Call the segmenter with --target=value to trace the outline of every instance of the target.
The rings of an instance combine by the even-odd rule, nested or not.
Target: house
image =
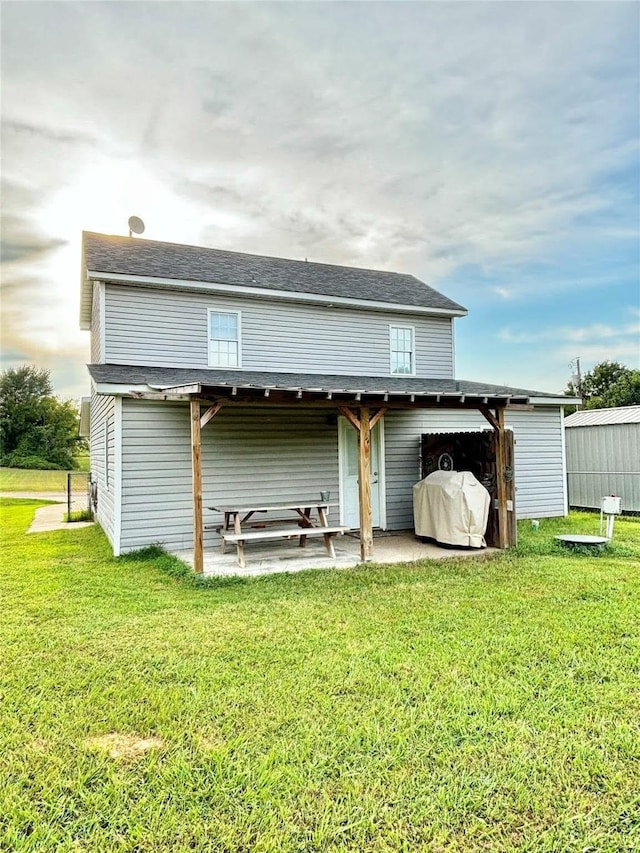
[[[576,508],[600,509],[603,496],[614,495],[622,497],[622,513],[640,513],[640,405],[577,411],[565,419],[569,505]]]
[[[81,327],[91,331],[91,467],[97,487],[97,516],[117,555],[157,542],[171,549],[193,548],[196,571],[202,568],[202,551],[219,541],[208,508],[229,501],[293,501],[328,490],[337,499],[330,522],[360,529],[362,560],[373,556],[372,529],[412,529],[412,486],[429,468],[475,464],[494,498],[492,537],[501,548],[514,542],[515,517],[566,515],[563,405],[573,400],[552,394],[454,378],[454,321],[467,313],[464,308],[410,275],[254,255],[87,232],[83,235]]]

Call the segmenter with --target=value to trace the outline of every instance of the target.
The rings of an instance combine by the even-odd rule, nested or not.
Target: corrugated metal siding
[[[602,496],[614,494],[622,497],[623,511],[640,511],[640,424],[614,424],[606,425],[575,427],[566,430],[567,468],[570,506],[600,508]]]
[[[257,414],[248,408],[223,409],[202,431],[203,501],[205,507],[230,502],[277,502],[319,498],[320,491],[327,489],[338,495],[338,465],[337,424],[328,424],[327,413],[317,410],[262,408]],[[170,548],[192,548],[192,498],[189,407],[185,404],[170,404],[125,399],[123,403],[123,490],[121,551],[126,552],[155,542]],[[210,547],[220,541],[216,533],[205,531],[205,546]],[[221,521],[220,516],[205,509],[205,525]],[[331,523],[339,523],[337,506],[331,513]]]
[[[513,427],[515,441],[516,511],[518,518],[563,516],[565,506],[565,486],[562,461],[562,422],[559,408],[539,408],[531,412],[507,412],[506,424]],[[385,416],[385,442],[388,527],[394,530],[413,527],[412,504],[412,486],[420,478],[420,437],[421,433],[487,429],[487,421],[477,412],[458,412],[450,410],[435,410],[426,412],[392,411]]]
[[[453,375],[453,329],[451,318],[427,317],[407,318],[397,314],[239,298],[106,284],[106,362],[117,364],[141,364],[153,366],[208,367],[207,308],[242,312],[242,365],[245,369],[359,375],[390,375],[389,324],[415,326],[417,376],[450,379]]]
[[[103,355],[101,351],[101,328],[102,324],[100,290],[102,285],[98,282],[93,282],[92,305],[91,328],[90,336],[91,338],[90,346],[91,360],[92,364],[103,363]]]
[[[91,470],[93,481],[98,483],[98,503],[96,515],[99,522],[112,546],[114,545],[114,500],[116,484],[115,479],[115,397],[98,395],[94,392],[91,399],[90,412],[90,446]],[[107,477],[107,462],[105,450],[105,445],[107,433],[109,448]]]

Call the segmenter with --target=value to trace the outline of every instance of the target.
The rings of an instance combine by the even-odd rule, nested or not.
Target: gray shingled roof
[[[83,231],[83,245],[86,270],[103,273],[174,279],[261,288],[278,291],[348,298],[466,313],[466,309],[417,279],[412,275],[247,254],[222,250],[118,236],[111,236]]]
[[[136,386],[145,385],[159,389],[196,384],[211,387],[228,387],[266,389],[300,389],[312,392],[334,392],[407,395],[412,393],[419,394],[466,395],[470,397],[556,398],[560,395],[493,384],[461,380],[431,379],[393,376],[379,377],[305,374],[190,368],[154,367],[107,364],[90,364],[88,368],[95,383]]]

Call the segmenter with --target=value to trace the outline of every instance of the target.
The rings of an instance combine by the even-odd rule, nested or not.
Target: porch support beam
[[[480,412],[491,425],[496,432],[500,431],[499,430],[499,423],[497,418],[493,414],[484,404],[478,407]]]
[[[486,405],[482,405],[477,408],[494,429],[494,435],[496,458],[496,495],[498,515],[498,545],[502,550],[511,546],[513,538],[509,530],[509,520],[507,504],[506,459],[507,452],[505,430],[505,407],[497,407],[494,415]]]
[[[387,412],[387,408],[382,407],[370,418],[370,429],[373,429],[378,422]]]
[[[499,548],[504,549],[509,547],[508,522],[506,476],[506,458],[504,412],[503,407],[496,410],[498,428],[495,436],[496,440],[496,484],[498,507],[498,530]]]
[[[200,404],[199,399],[191,399],[190,403],[191,423],[191,444],[193,511],[194,569],[196,574],[203,574],[203,512],[202,489],[201,440],[201,427]]]
[[[344,416],[359,433],[361,426],[360,422],[354,412],[349,408],[345,406],[338,406],[338,410],[340,414]]]
[[[218,402],[213,405],[201,416],[200,421],[200,428],[203,429],[213,418],[219,412],[222,407],[222,402]]]
[[[371,450],[370,423],[370,413],[368,407],[360,407],[360,428],[358,433],[359,491],[360,539],[361,560],[364,562],[373,560],[373,543],[371,497],[371,484],[370,461]]]

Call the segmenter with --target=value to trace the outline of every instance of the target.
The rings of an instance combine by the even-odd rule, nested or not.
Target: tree
[[[570,396],[582,396],[585,409],[592,409],[640,404],[640,370],[633,370],[618,362],[606,360],[595,365],[592,370],[583,375],[580,390],[570,381],[566,393]]]
[[[618,378],[618,380],[605,391],[600,398],[602,407],[616,407],[640,404],[640,370],[631,370]],[[596,406],[589,406],[595,409]]]
[[[19,368],[6,370],[0,376],[0,457],[2,464],[14,467],[57,467],[66,469],[74,467],[74,453],[84,445],[78,434],[78,411],[72,402],[60,400],[54,396],[49,371],[28,364]]]

